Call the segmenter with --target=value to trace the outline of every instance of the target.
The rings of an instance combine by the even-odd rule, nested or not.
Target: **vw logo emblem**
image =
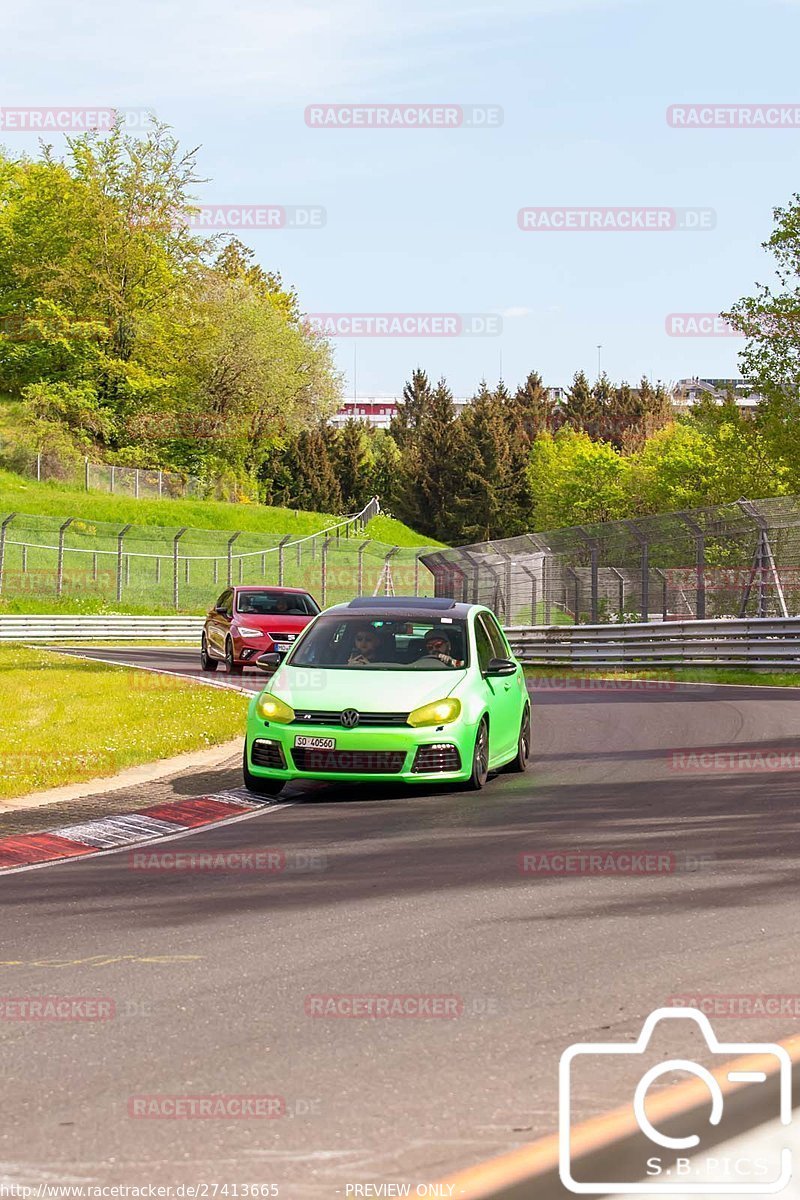
[[[342,712],[340,717],[341,725],[347,728],[353,728],[357,726],[360,718],[358,712],[353,709],[347,709]]]

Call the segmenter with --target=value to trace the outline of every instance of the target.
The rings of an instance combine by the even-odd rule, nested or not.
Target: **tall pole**
[[[598,379],[600,379],[601,375],[601,358],[602,344],[598,344],[597,347],[598,365],[597,369]]]

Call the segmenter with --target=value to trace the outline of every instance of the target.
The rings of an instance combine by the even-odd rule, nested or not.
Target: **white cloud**
[[[534,309],[522,306],[512,306],[505,309],[499,310],[501,316],[505,319],[515,319],[522,318],[534,315]]]

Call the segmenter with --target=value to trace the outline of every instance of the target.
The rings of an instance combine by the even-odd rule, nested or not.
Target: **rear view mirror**
[[[504,677],[514,675],[517,669],[517,665],[513,660],[504,658],[491,658],[484,673],[485,677]]]
[[[282,660],[282,656],[277,652],[267,652],[259,656],[255,661],[256,667],[264,671],[270,672],[279,666]]]

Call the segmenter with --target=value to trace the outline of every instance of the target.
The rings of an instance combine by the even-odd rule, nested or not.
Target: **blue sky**
[[[416,364],[448,379],[456,394],[469,394],[484,376],[514,384],[533,368],[550,384],[566,384],[578,367],[597,373],[597,343],[612,378],[673,380],[692,374],[725,376],[737,374],[737,339],[667,337],[663,323],[670,312],[718,312],[772,273],[761,243],[771,231],[772,209],[800,189],[800,129],[684,131],[667,126],[666,108],[675,103],[797,103],[800,108],[800,4],[794,0],[496,0],[492,3],[348,0],[319,3],[153,0],[122,6],[87,0],[39,0],[25,10],[18,7],[0,48],[0,106],[103,105],[151,108],[174,128],[184,146],[200,145],[201,203],[323,205],[328,217],[323,229],[258,231],[247,236],[260,261],[296,286],[306,312],[500,313],[504,329],[498,337],[339,339],[335,351],[351,392],[355,349],[359,394],[395,393]],[[312,103],[436,103],[500,105],[504,123],[492,129],[312,129],[304,123],[304,109]],[[520,232],[516,219],[520,207],[561,206],[713,207],[716,227],[704,232]],[[0,133],[7,149],[36,149],[32,134]]]

